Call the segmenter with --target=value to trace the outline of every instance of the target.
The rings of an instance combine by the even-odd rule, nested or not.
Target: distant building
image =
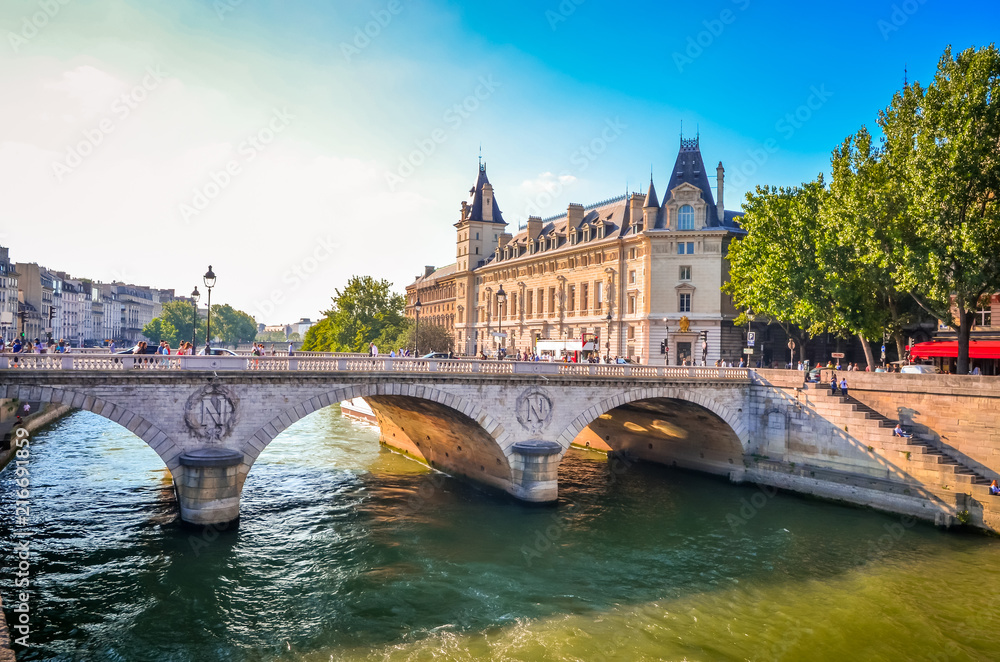
[[[0,336],[5,343],[13,340],[17,333],[17,315],[19,310],[18,301],[18,279],[19,275],[14,264],[10,261],[8,248],[0,246]]]
[[[744,234],[737,221],[740,213],[723,209],[724,171],[721,161],[715,170],[716,197],[696,139],[682,140],[662,203],[651,180],[646,194],[632,193],[591,205],[569,204],[566,213],[544,219],[532,216],[516,235],[509,234],[483,163],[456,225],[457,238],[456,263],[437,269],[429,267],[406,290],[406,315],[415,318],[415,302],[421,300],[420,321],[440,325],[453,332],[460,352],[471,355],[483,351],[492,355],[500,344],[509,352],[533,349],[538,339],[567,340],[587,337],[597,341],[603,355],[630,357],[643,363],[739,361],[745,342],[743,331],[732,324],[738,313],[719,289],[728,278],[728,244]],[[503,305],[496,298],[502,287],[507,299]]]
[[[300,318],[299,322],[295,323],[295,331],[303,338],[308,330],[314,323],[308,318]]]

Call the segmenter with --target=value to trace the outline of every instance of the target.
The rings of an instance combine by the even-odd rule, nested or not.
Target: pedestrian
[[[846,378],[842,378],[840,383],[840,387],[842,396],[846,397],[848,394],[848,386]]]
[[[288,356],[293,356],[293,342],[290,341],[288,345]]]
[[[830,386],[831,392],[830,391],[831,396],[836,395],[838,385],[836,373],[833,373],[831,380]]]

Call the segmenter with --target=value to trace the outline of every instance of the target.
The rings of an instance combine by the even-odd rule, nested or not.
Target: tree
[[[407,324],[403,315],[404,296],[390,292],[391,284],[385,280],[376,280],[369,276],[352,276],[343,290],[335,290],[332,309],[323,312],[325,317],[307,331],[302,349],[308,351],[367,352],[370,343],[380,338],[396,337]]]
[[[978,50],[970,48],[953,58],[950,46],[941,57],[933,82],[923,91],[919,85],[907,86],[883,119],[888,142],[913,146],[901,148],[906,176],[902,183],[910,200],[911,231],[904,235],[901,280],[921,306],[958,332],[958,374],[968,373],[970,337],[976,311],[984,297],[1000,289],[1000,127],[1000,51],[994,45]]]
[[[143,327],[142,333],[152,344],[158,344],[162,341],[166,341],[172,348],[178,345],[178,336],[177,329],[168,321],[164,321],[159,317],[154,319]]]
[[[454,336],[444,327],[430,323],[421,324],[419,330],[419,338],[416,334],[416,326],[414,322],[407,319],[399,332],[391,335],[387,334],[375,342],[375,344],[386,351],[401,349],[418,350],[421,355],[430,352],[453,352],[455,345]]]
[[[196,345],[205,335],[205,320],[199,317],[197,324],[196,334],[192,336],[192,327],[195,323],[195,311],[193,305],[185,301],[176,300],[164,303],[159,319],[169,323],[176,329],[177,341],[188,341],[194,337]]]
[[[907,196],[897,184],[902,176],[900,164],[874,145],[870,133],[863,127],[858,133],[847,138],[832,154],[832,175],[829,192],[820,211],[819,223],[823,230],[817,245],[817,260],[824,274],[824,288],[829,290],[840,325],[860,338],[869,365],[875,363],[868,340],[882,339],[884,331],[888,331],[896,341],[899,357],[904,355],[903,327],[915,319],[915,307],[905,287],[901,287],[897,273],[902,254],[900,241],[909,220]]]
[[[735,307],[750,311],[756,317],[765,317],[780,324],[789,336],[797,339],[801,357],[805,357],[805,345],[811,334],[827,330],[832,326],[830,297],[822,288],[824,275],[816,259],[817,228],[816,217],[826,193],[822,176],[815,181],[789,188],[757,187],[755,192],[748,193],[741,225],[748,232],[744,238],[731,244],[728,255],[730,263],[730,280],[723,287],[723,291],[731,294]],[[734,323],[745,324],[748,317],[745,312]]]
[[[217,304],[212,306],[212,322],[213,336],[218,338],[224,344],[236,345],[242,342],[250,342],[257,336],[257,324],[254,318],[245,312],[233,308],[228,304],[221,305]]]

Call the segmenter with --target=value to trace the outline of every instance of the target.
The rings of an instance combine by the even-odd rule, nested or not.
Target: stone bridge
[[[219,524],[237,519],[242,486],[257,457],[284,429],[316,410],[356,397],[365,397],[379,420],[382,442],[439,470],[535,503],[556,500],[558,465],[571,444],[628,451],[638,457],[721,474],[741,466],[750,441],[747,402],[751,379],[747,369],[375,358],[287,357],[173,357],[117,355],[0,355],[0,397],[62,404],[93,412],[122,425],[144,440],[161,458],[171,472],[185,523]]]
[[[258,456],[283,430],[314,411],[351,398],[364,397],[377,415],[382,443],[439,470],[532,503],[557,500],[559,463],[572,444],[625,453],[637,458],[920,517],[946,525],[958,521],[1000,531],[1000,498],[989,495],[988,482],[1000,476],[1000,378],[847,373],[852,397],[832,396],[827,389],[806,387],[801,372],[719,368],[340,357],[69,355],[0,355],[0,398],[57,403],[91,411],[122,425],[147,442],[171,471],[183,521],[199,525],[227,524],[238,519],[241,489]],[[914,435],[903,440],[890,434],[897,419]]]

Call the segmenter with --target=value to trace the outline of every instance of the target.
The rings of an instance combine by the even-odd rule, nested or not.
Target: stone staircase
[[[909,437],[898,437],[892,434],[897,421],[886,416],[850,396],[832,395],[826,383],[807,384],[811,404],[817,413],[847,432],[855,439],[868,446],[869,450],[887,459],[903,473],[902,480],[915,483],[936,493],[966,494],[981,505],[981,509],[965,507],[973,518],[973,524],[983,525],[981,518],[993,522],[1000,521],[1000,497],[989,495],[990,480],[948,453],[947,449],[937,445],[930,439],[916,435]],[[966,500],[958,499],[955,505],[961,510]]]

